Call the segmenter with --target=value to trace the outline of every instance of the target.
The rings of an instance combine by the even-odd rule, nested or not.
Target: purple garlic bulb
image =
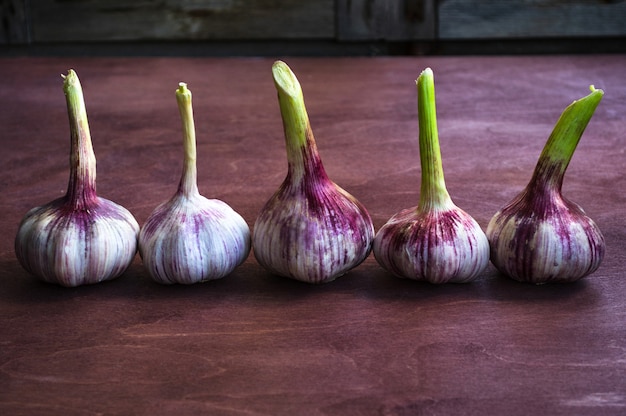
[[[287,175],[280,187],[265,205],[256,220],[253,230],[253,252],[258,262],[272,273],[310,283],[330,282],[360,264],[370,254],[374,231],[372,221],[365,207],[352,196],[329,179],[319,156],[304,103],[301,87],[296,77],[285,63],[277,60],[272,67],[274,82],[277,89],[286,142],[288,165]]]
[[[570,104],[561,115],[539,158],[531,180],[523,191],[493,216],[487,228],[487,234],[491,248],[491,261],[501,273],[515,280],[537,284],[552,282],[569,282],[578,280],[594,272],[600,265],[605,252],[605,241],[598,227],[592,219],[588,217],[580,206],[564,197],[561,192],[564,175],[579,141],[604,93],[592,86],[589,95]]]
[[[420,75],[417,82],[420,156],[422,175],[420,198],[418,206],[404,210],[394,215],[377,233],[374,242],[373,251],[376,259],[382,267],[399,277],[438,284],[451,282],[456,283],[468,282],[477,278],[489,263],[489,247],[487,239],[479,224],[469,215],[454,204],[450,197],[445,185],[437,128],[435,101],[434,78],[431,68],[427,68]]]

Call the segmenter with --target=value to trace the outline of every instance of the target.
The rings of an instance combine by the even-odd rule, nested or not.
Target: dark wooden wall
[[[360,42],[416,42],[571,39],[620,39],[626,36],[626,1],[622,0],[0,0],[0,45],[43,45],[84,42],[147,42],[192,41],[212,42],[229,41],[320,41],[338,44],[352,44]]]

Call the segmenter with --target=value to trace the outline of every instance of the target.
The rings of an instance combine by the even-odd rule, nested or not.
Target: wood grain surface
[[[226,201],[252,225],[260,209],[282,181],[287,169],[282,127],[270,70],[273,59],[127,58],[8,58],[0,60],[0,356],[0,414],[7,415],[568,415],[622,415],[626,413],[626,227],[625,223],[626,155],[626,57],[622,55],[571,56],[285,59],[300,79],[318,146],[329,176],[367,206],[377,229],[395,212],[418,204],[420,178],[415,79],[427,65],[435,72],[440,140],[447,183],[452,199],[485,227],[491,216],[526,184],[542,147],[563,108],[587,93],[590,83],[605,90],[605,96],[582,139],[565,178],[564,195],[582,205],[604,232],[608,250],[598,272],[575,284],[536,286],[514,282],[499,275],[491,265],[474,284],[434,286],[393,278],[372,257],[336,282],[315,286],[276,277],[264,271],[252,257],[223,280],[189,286],[161,286],[150,280],[138,256],[127,272],[112,282],[71,289],[40,283],[20,268],[12,249],[18,223],[27,210],[64,194],[68,180],[69,131],[60,75],[74,67],[82,81],[98,165],[98,194],[130,209],[141,225],[155,206],[174,194],[182,164],[182,136],[174,92],[180,80],[193,91],[198,145],[198,178],[201,194]]]

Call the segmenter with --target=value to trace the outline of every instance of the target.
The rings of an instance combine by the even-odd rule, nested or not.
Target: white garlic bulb
[[[139,237],[139,252],[145,266],[154,281],[164,284],[190,284],[218,279],[227,276],[248,257],[251,247],[249,227],[243,218],[227,204],[221,200],[204,198],[199,192],[197,185],[196,142],[191,93],[186,84],[181,82],[175,92],[182,121],[185,153],[183,171],[177,192],[170,200],[157,207],[142,226]]]
[[[42,280],[70,287],[95,283],[116,278],[126,270],[136,254],[139,225],[130,212],[118,204],[96,196],[96,165],[81,85],[76,72],[70,69],[63,83],[67,104],[71,137],[70,168],[70,178],[66,195],[47,204],[30,210],[21,221],[15,241],[16,256],[25,269]]]

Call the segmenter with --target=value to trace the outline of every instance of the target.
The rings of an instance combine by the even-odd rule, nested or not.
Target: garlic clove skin
[[[249,227],[242,217],[224,202],[216,199],[208,199],[200,195],[196,195],[189,198],[183,195],[177,195],[168,202],[156,208],[141,229],[139,237],[139,251],[144,264],[152,279],[161,284],[190,284],[219,279],[228,275],[247,258],[251,248]]]
[[[298,187],[284,186],[268,201],[255,222],[253,237],[254,254],[258,262],[268,270],[277,275],[313,284],[331,282],[363,262],[370,252],[374,233],[373,225],[367,211],[355,198],[335,184],[329,183],[313,188],[310,195]]]
[[[16,238],[15,247],[16,255],[22,266],[32,274],[44,281],[70,287],[97,283],[118,277],[126,270],[134,258],[137,248],[138,223],[126,209],[111,201],[99,197],[98,202],[85,211],[68,210],[66,200],[60,199],[29,211],[21,222]]]
[[[421,212],[416,207],[398,212],[377,233],[374,242],[373,251],[376,259],[382,267],[399,277],[436,284],[451,283],[465,283],[475,280],[487,266],[489,261],[489,246],[488,241],[479,224],[470,216],[461,209],[451,207],[445,211]]]
[[[225,202],[215,199],[207,199],[198,192],[197,182],[196,141],[191,92],[182,81],[175,93],[182,122],[184,157],[183,171],[177,191],[171,199],[157,207],[150,215],[141,229],[139,236],[139,252],[145,267],[153,280],[162,284],[193,284],[223,278],[246,260],[251,249],[251,240],[249,227],[243,218]]]
[[[425,68],[417,80],[420,158],[422,176],[420,198],[418,206],[401,211],[390,218],[377,233],[373,245],[373,252],[376,259],[381,266],[398,277],[437,284],[450,283],[465,283],[476,279],[489,263],[489,244],[486,236],[477,222],[468,214],[454,204],[446,188],[439,144],[436,115],[434,77],[431,68]]]
[[[32,274],[44,281],[70,287],[97,283],[116,278],[126,270],[136,254],[139,225],[131,213],[124,207],[96,195],[96,160],[93,150],[81,84],[75,71],[69,70],[63,84],[70,124],[71,147],[70,156],[70,177],[66,195],[47,204],[31,209],[21,221],[15,240],[15,253],[21,265]]]
[[[584,278],[598,269],[605,255],[605,240],[598,226],[579,205],[562,196],[562,186],[564,175],[580,139],[586,127],[603,96],[604,92],[591,86],[591,93],[569,105],[561,115],[540,156],[531,179],[524,190],[495,214],[488,224],[487,233],[491,248],[491,261],[500,272],[514,280],[536,284],[572,282]]]
[[[374,228],[369,213],[359,201],[328,178],[319,155],[306,110],[300,84],[290,68],[284,62],[276,61],[271,69],[277,90],[285,137],[288,163],[288,172],[282,184],[261,210],[253,227],[253,252],[259,264],[274,274],[308,283],[317,284],[330,282],[343,275],[361,263],[370,253],[374,235]]]
[[[544,211],[530,208],[525,198],[521,198],[496,213],[488,225],[487,234],[491,244],[491,259],[497,269],[514,280],[538,284],[552,282],[573,282],[591,274],[599,268],[605,253],[605,240],[597,224],[575,203],[559,197],[549,203],[555,207],[546,210],[539,216],[535,216],[530,212]]]

